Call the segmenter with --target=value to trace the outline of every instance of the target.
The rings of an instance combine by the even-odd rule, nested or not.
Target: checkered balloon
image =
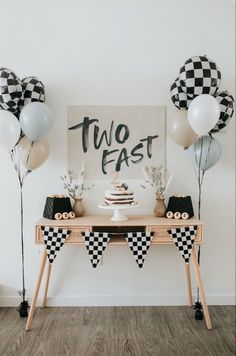
[[[186,61],[183,67],[181,67],[179,77],[181,86],[183,90],[189,97],[194,98],[199,95],[206,94],[214,95],[218,89],[220,85],[221,79],[221,73],[215,62],[205,56],[194,56]]]
[[[225,127],[229,122],[234,112],[234,99],[232,95],[230,95],[227,91],[223,91],[216,94],[215,97],[218,102],[220,106],[220,116],[218,121],[214,128],[211,130],[211,134],[219,131]]]
[[[23,90],[22,85],[20,80],[10,69],[4,68],[0,68],[0,108],[6,110],[10,111],[13,113],[17,113],[19,109],[19,103],[21,99],[22,101],[23,95]]]
[[[43,83],[38,79],[35,77],[27,77],[23,79],[22,78],[23,94],[23,99],[22,106],[24,106],[34,101],[43,102],[45,101],[45,91]]]
[[[180,84],[180,82],[179,78],[176,78],[174,82],[171,86],[170,90],[171,94],[171,99],[175,106],[179,109],[183,109],[187,110],[192,100],[192,98],[188,97],[188,96],[183,90]]]
[[[195,225],[191,226],[184,226],[179,228],[175,228],[168,230],[168,232],[171,236],[175,244],[180,252],[186,263],[187,265],[189,262],[189,260],[191,256],[192,248],[195,238],[197,231],[197,227],[198,226]]]

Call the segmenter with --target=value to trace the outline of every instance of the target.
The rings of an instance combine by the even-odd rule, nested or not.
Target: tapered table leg
[[[186,280],[187,282],[188,298],[189,306],[191,306],[192,308],[193,302],[192,292],[191,283],[190,266],[190,265],[185,263]]]
[[[47,257],[47,253],[46,250],[44,250],[42,256],[40,267],[40,269],[36,286],[33,297],[29,313],[26,325],[26,331],[30,330],[32,324],[34,311],[38,296],[39,291],[41,284],[42,279],[45,267]]]
[[[192,261],[194,269],[196,280],[197,284],[199,288],[200,299],[203,307],[204,316],[205,316],[206,325],[208,329],[212,329],[212,326],[210,317],[207,304],[206,301],[203,283],[202,281],[198,263],[197,259],[196,250],[195,252],[195,247],[193,244],[192,253]]]
[[[47,263],[47,268],[46,277],[45,286],[43,298],[42,303],[42,307],[45,307],[46,305],[46,301],[48,289],[50,277],[51,271],[51,265],[49,261]]]

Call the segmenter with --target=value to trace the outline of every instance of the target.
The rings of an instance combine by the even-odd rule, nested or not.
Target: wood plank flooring
[[[204,321],[195,321],[194,312],[190,307],[162,307],[72,307],[38,308],[35,314],[32,330],[27,332],[24,330],[26,319],[21,319],[15,308],[0,308],[0,356],[127,356],[170,356],[174,355],[189,356],[201,355],[202,356],[235,355],[235,306],[213,306],[209,308],[213,326],[213,330],[207,330]]]

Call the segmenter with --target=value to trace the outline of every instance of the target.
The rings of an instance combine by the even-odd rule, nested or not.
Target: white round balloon
[[[19,139],[21,131],[19,122],[17,118],[10,112],[5,110],[0,110],[0,145],[4,146],[8,151],[11,151],[14,147]]]
[[[192,128],[197,134],[201,136],[207,133],[214,127],[218,121],[220,114],[220,107],[216,99],[212,96],[208,94],[203,94],[196,97],[191,103],[188,110],[188,119],[189,123]]]
[[[22,110],[20,116],[20,122],[22,130],[29,139],[34,142],[44,137],[48,132],[52,125],[52,112],[46,104],[39,102],[33,102],[26,105]]]

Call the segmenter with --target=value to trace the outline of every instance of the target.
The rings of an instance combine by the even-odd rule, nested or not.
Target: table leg
[[[189,306],[191,306],[192,308],[193,302],[192,292],[191,283],[190,266],[190,265],[185,263],[185,267],[186,277],[188,293],[188,298]]]
[[[204,316],[205,316],[206,325],[208,329],[212,329],[212,326],[210,317],[207,304],[206,301],[203,283],[201,277],[198,263],[195,248],[194,244],[193,246],[192,251],[192,259],[195,275],[197,284],[199,288],[200,299],[203,307]]]
[[[51,265],[49,261],[47,263],[47,268],[46,277],[45,286],[43,298],[42,303],[42,304],[43,309],[46,305],[46,301],[48,289],[50,276],[51,270]]]
[[[43,275],[47,257],[47,253],[46,250],[44,250],[42,256],[41,262],[40,269],[36,286],[33,297],[29,313],[26,325],[26,331],[30,330],[32,324],[35,307],[37,300],[40,287]]]

